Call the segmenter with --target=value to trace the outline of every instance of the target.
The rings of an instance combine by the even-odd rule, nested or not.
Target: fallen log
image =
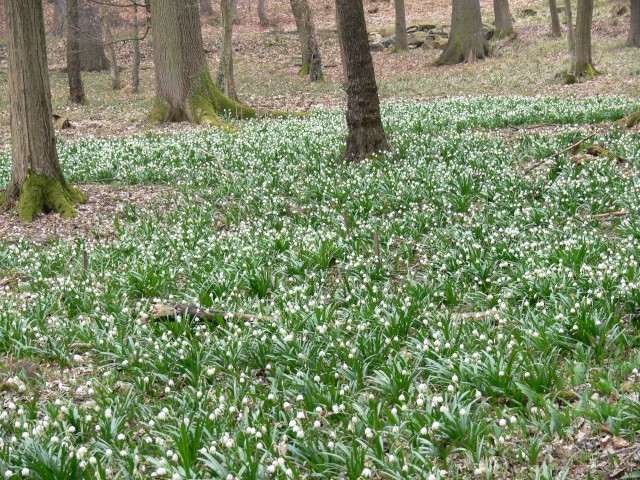
[[[273,317],[261,315],[249,314],[243,314],[226,311],[207,309],[202,309],[198,307],[184,304],[178,304],[161,303],[152,305],[150,312],[150,316],[155,320],[161,320],[176,321],[178,316],[184,318],[187,316],[193,319],[204,321],[209,321],[223,324],[225,320],[231,318],[250,322],[258,319],[267,320],[273,320]]]

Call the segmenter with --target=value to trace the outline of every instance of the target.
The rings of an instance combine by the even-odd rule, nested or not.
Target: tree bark
[[[102,28],[104,32],[106,43],[105,47],[109,56],[109,64],[112,83],[112,89],[117,90],[121,90],[121,85],[119,67],[118,67],[114,41],[111,31],[111,23],[109,13],[106,5],[103,5],[101,9],[101,16]]]
[[[575,44],[575,75],[588,80],[594,78],[597,73],[593,66],[592,53],[592,43],[591,34],[594,0],[578,0],[576,19]]]
[[[567,73],[567,77],[566,82],[569,82],[571,76],[575,77],[575,35],[572,16],[572,9],[571,0],[564,0],[565,6],[565,16],[567,27],[567,37],[569,53],[569,67]]]
[[[299,74],[303,76],[309,75],[311,81],[322,81],[324,78],[322,71],[322,66],[321,57],[316,39],[315,30],[308,0],[290,0],[291,7],[295,19],[299,34],[302,52],[302,57],[301,68]]]
[[[99,17],[98,5],[90,0],[79,0],[79,13],[80,49],[81,67],[84,72],[109,70],[109,62],[106,57],[103,44],[101,24]]]
[[[640,47],[640,0],[631,0],[630,5],[630,26],[629,35],[627,39],[626,45],[632,47]]]
[[[561,27],[559,17],[557,6],[557,0],[549,0],[549,4],[551,20],[552,34],[553,37],[561,37],[562,35]]]
[[[344,50],[348,83],[347,89],[348,99],[346,118],[349,133],[346,142],[345,161],[357,162],[372,154],[377,154],[390,150],[381,121],[378,93],[372,58],[370,53],[362,0],[336,0],[336,13],[339,19],[339,32]]]
[[[58,159],[52,122],[51,98],[46,53],[44,18],[41,0],[5,0],[9,72],[8,76],[12,149],[12,170],[10,183],[0,199],[0,203],[9,206],[19,198],[19,214],[22,221],[31,221],[34,215],[41,212],[58,211],[65,218],[77,216],[73,203],[85,202],[86,198],[79,190],[71,187],[65,181]]]
[[[67,37],[67,71],[69,86],[69,98],[71,103],[80,104],[84,104],[87,100],[85,94],[81,75],[80,50],[78,22],[78,0],[67,0],[67,26],[68,30]]]
[[[180,121],[187,120],[192,122],[219,125],[223,124],[218,114],[226,111],[239,118],[248,118],[258,116],[258,111],[233,101],[219,91],[211,78],[205,55],[200,24],[198,0],[153,0],[153,17],[154,33],[153,50],[156,87],[156,98],[151,117],[157,121]],[[284,112],[270,112],[271,116],[281,116]]]
[[[436,61],[432,63],[432,66],[444,65],[451,65],[463,62],[472,62],[478,59],[485,59],[489,54],[488,45],[483,33],[481,14],[479,0],[453,0],[451,27],[449,39],[446,47],[442,54]]]
[[[494,0],[493,2],[495,21],[495,29],[494,38],[499,39],[506,38],[516,33],[513,23],[510,11],[509,0]]]
[[[214,15],[214,13],[211,0],[200,0],[200,14],[205,17],[210,17]]]
[[[237,0],[231,0],[231,6],[233,18],[233,24],[240,24],[240,21],[238,17],[238,5]]]
[[[265,4],[265,0],[258,0],[258,6],[257,10],[259,21],[260,26],[264,28],[269,27],[270,23],[269,19],[266,12]]]
[[[134,4],[133,31],[133,54],[132,77],[132,91],[137,94],[139,87],[139,80],[140,58],[139,33],[138,12],[138,8],[137,4]]]
[[[66,0],[54,0],[54,22],[53,27],[51,33],[55,36],[61,36],[65,35],[66,31],[66,21],[67,16],[66,11],[67,11]]]
[[[404,0],[395,0],[394,4],[395,8],[395,31],[396,39],[395,44],[394,51],[399,52],[407,49],[408,44],[408,40],[406,30],[406,16],[405,5]]]
[[[232,47],[233,21],[231,6],[231,0],[220,0],[220,4],[223,28],[223,40],[222,49],[218,72],[216,79],[216,85],[222,93],[232,99],[236,98],[234,77],[233,72],[233,51]]]

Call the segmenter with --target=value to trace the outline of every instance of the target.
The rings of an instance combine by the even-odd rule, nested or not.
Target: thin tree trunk
[[[78,21],[78,0],[67,0],[67,26],[68,30],[67,37],[67,72],[69,84],[69,98],[72,103],[81,104],[86,103],[86,98],[82,81],[81,73],[80,52]]]
[[[345,50],[342,37],[340,34],[341,28],[340,23],[340,19],[336,10],[336,24],[338,36],[340,55],[341,55],[341,59],[343,75],[343,87],[346,92],[348,83],[347,70],[347,66],[346,68],[347,63],[345,54]]]
[[[138,11],[137,3],[134,7],[133,30],[133,34],[134,38],[133,43],[133,55],[132,78],[132,90],[134,93],[138,92],[139,86],[139,79],[140,57],[139,34]]]
[[[567,76],[575,76],[575,34],[573,25],[572,14],[572,9],[571,0],[564,0],[565,6],[565,16],[567,27],[567,37],[569,52],[569,67],[567,71]]]
[[[451,27],[449,39],[446,47],[442,54],[436,61],[432,63],[432,66],[444,65],[451,65],[463,62],[472,62],[478,59],[485,59],[489,54],[488,45],[484,35],[483,30],[479,0],[453,0]]]
[[[630,26],[629,35],[627,39],[626,45],[632,47],[640,47],[640,0],[631,0],[630,5]]]
[[[117,90],[121,90],[121,85],[119,67],[118,67],[114,41],[111,31],[110,17],[106,5],[103,5],[101,9],[101,20],[106,42],[105,47],[109,56],[109,61],[112,84],[112,89]]]
[[[260,26],[264,28],[269,27],[270,24],[269,19],[266,12],[265,4],[265,0],[258,0],[258,6],[257,10],[259,21]]]
[[[405,5],[404,0],[395,0],[394,4],[395,8],[395,33],[396,39],[395,44],[394,51],[399,52],[407,49],[408,44],[408,40],[406,30],[406,18]]]
[[[240,21],[238,17],[238,5],[237,0],[231,0],[231,6],[232,12],[233,24],[240,24]]]
[[[80,41],[80,54],[82,71],[101,71],[109,69],[109,63],[106,57],[103,44],[101,24],[99,17],[98,5],[90,0],[79,0],[78,4]]]
[[[216,85],[222,93],[232,99],[236,99],[235,89],[235,85],[233,73],[233,51],[232,47],[233,25],[233,21],[230,0],[220,0],[220,4],[223,27],[223,40],[222,49],[218,72],[216,79]]]
[[[67,8],[66,4],[66,0],[54,0],[54,24],[51,33],[55,36],[61,36],[65,35],[66,31],[66,22],[67,14],[66,12]]]
[[[290,0],[290,2],[298,30],[301,44],[302,54],[301,68],[299,73],[302,77],[309,74],[311,81],[320,81],[324,79],[322,71],[322,66],[321,57],[316,39],[315,30],[312,18],[310,6],[308,0]]]
[[[12,164],[11,179],[7,188],[0,198],[0,205],[11,206],[19,196],[19,214],[22,221],[31,221],[34,215],[40,212],[56,211],[66,218],[78,215],[72,204],[78,202],[86,202],[86,197],[77,189],[69,187],[64,178],[58,159],[52,122],[52,110],[49,78],[47,66],[44,19],[41,0],[4,0],[7,35],[9,100],[12,150]]]
[[[348,99],[346,118],[349,131],[346,142],[345,160],[357,162],[372,154],[377,154],[390,150],[382,125],[380,113],[378,93],[372,59],[369,47],[362,0],[336,0],[336,13],[339,19],[339,32],[344,48],[348,81],[347,91]]]
[[[214,13],[211,0],[200,0],[200,14],[205,17],[210,17],[214,15]]]
[[[499,39],[508,37],[516,33],[511,16],[509,4],[509,0],[494,0],[493,2],[495,21],[495,29],[494,38]]]
[[[592,42],[591,33],[593,14],[594,0],[578,0],[576,19],[575,44],[575,69],[576,75],[588,79],[593,78],[597,73],[593,67],[592,52]]]
[[[562,35],[561,27],[559,17],[557,6],[557,0],[549,0],[549,5],[550,11],[552,32],[552,36],[557,37],[561,37]]]

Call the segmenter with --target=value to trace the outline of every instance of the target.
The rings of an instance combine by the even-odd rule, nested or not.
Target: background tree
[[[140,52],[139,28],[138,13],[138,7],[137,3],[134,3],[133,28],[133,56],[132,75],[131,79],[132,85],[132,91],[137,94],[139,87],[139,73],[141,57]]]
[[[630,0],[630,26],[629,35],[627,39],[626,45],[633,47],[640,47],[640,0]]]
[[[265,0],[258,0],[258,6],[257,10],[259,21],[260,26],[264,28],[268,27],[270,24],[269,19],[266,12],[265,4]]]
[[[231,0],[220,0],[220,4],[223,28],[223,38],[222,49],[218,72],[216,79],[216,85],[224,95],[232,99],[236,99],[234,75],[233,74],[233,50],[232,46],[233,26],[233,18],[231,6]]]
[[[484,36],[481,15],[479,0],[453,0],[451,27],[449,39],[446,47],[442,54],[436,61],[432,63],[433,66],[444,65],[450,65],[465,62],[472,62],[478,59],[483,59],[487,57],[489,53],[488,44]]]
[[[494,38],[500,39],[509,37],[517,32],[514,27],[509,4],[509,0],[494,0],[493,3],[495,22],[495,29]]]
[[[55,36],[62,36],[66,34],[66,17],[67,19],[66,10],[67,12],[66,0],[53,0],[54,8],[54,21],[52,29],[51,34]]]
[[[302,76],[309,75],[311,81],[320,81],[324,79],[322,71],[322,63],[318,45],[316,40],[315,29],[312,18],[311,9],[308,0],[290,0],[292,11],[294,16],[300,39],[302,54],[301,68],[299,74]]]
[[[406,30],[406,14],[404,0],[395,0],[394,4],[395,10],[395,44],[394,51],[399,52],[407,49],[408,44],[408,40]]]
[[[117,62],[117,58],[114,40],[111,31],[111,26],[110,13],[106,5],[101,6],[101,21],[105,39],[105,48],[109,56],[109,66],[112,84],[112,89],[117,90],[121,90],[120,71]]]
[[[226,112],[240,118],[248,118],[257,116],[259,112],[252,108],[241,105],[221,93],[215,85],[210,74],[204,50],[199,15],[199,0],[153,0],[152,7],[154,35],[153,52],[156,87],[156,96],[151,118],[157,121],[180,121],[187,120],[198,123],[222,124],[218,114]],[[270,116],[280,116],[284,112],[271,112]]]
[[[82,71],[101,71],[109,69],[109,62],[105,54],[103,41],[101,24],[98,5],[91,0],[79,0],[78,4],[79,20],[79,24],[80,58]]]
[[[69,99],[71,103],[82,104],[86,102],[86,98],[81,75],[80,48],[78,21],[79,23],[78,0],[66,0],[67,12],[67,42],[66,49],[67,71],[69,86]]]
[[[200,14],[205,17],[210,17],[214,15],[214,13],[212,5],[212,0],[200,0]]]
[[[549,0],[549,5],[551,21],[552,33],[552,37],[561,37],[562,35],[561,27],[559,17],[557,5],[557,0]]]
[[[598,73],[593,66],[592,56],[591,33],[593,14],[593,0],[578,0],[576,16],[576,21],[575,30],[572,34],[573,27],[570,25],[571,19],[571,13],[567,9],[567,21],[569,32],[570,60],[570,66],[565,76],[565,83],[569,84],[578,82],[580,78],[587,80],[594,78]],[[570,8],[570,0],[565,0],[565,4]]]
[[[42,0],[5,0],[9,72],[8,76],[12,149],[12,170],[9,185],[0,198],[0,203],[6,207],[14,204],[19,198],[19,213],[21,221],[30,222],[36,213],[56,211],[66,218],[75,217],[77,213],[72,204],[86,202],[86,196],[79,190],[69,186],[64,178],[58,159],[53,126],[50,87],[46,56],[45,33]]]
[[[348,98],[346,118],[349,133],[346,142],[345,160],[357,162],[372,154],[388,151],[389,147],[381,120],[378,93],[371,53],[370,54],[362,0],[336,0],[336,13],[339,18],[339,34],[342,39],[341,44],[344,48],[345,66],[348,81],[347,90]]]

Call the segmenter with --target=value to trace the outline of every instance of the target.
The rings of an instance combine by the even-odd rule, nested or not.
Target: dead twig
[[[557,152],[553,154],[548,158],[542,160],[525,169],[524,172],[527,173],[544,164],[548,162],[552,159],[554,159],[567,152],[575,148],[596,135],[596,133],[594,133],[575,143],[561,151]]]
[[[611,212],[602,214],[598,214],[592,215],[592,218],[603,219],[603,218],[614,217],[620,217],[624,216],[629,215],[629,211],[617,211],[615,212]]]
[[[183,317],[187,315],[193,319],[205,321],[211,321],[220,323],[228,318],[237,319],[251,322],[257,319],[269,320],[273,320],[273,317],[260,315],[235,313],[226,311],[207,309],[202,309],[198,307],[182,304],[176,304],[160,303],[152,305],[150,312],[150,316],[155,320],[162,319],[172,321],[176,321],[178,316]]]

